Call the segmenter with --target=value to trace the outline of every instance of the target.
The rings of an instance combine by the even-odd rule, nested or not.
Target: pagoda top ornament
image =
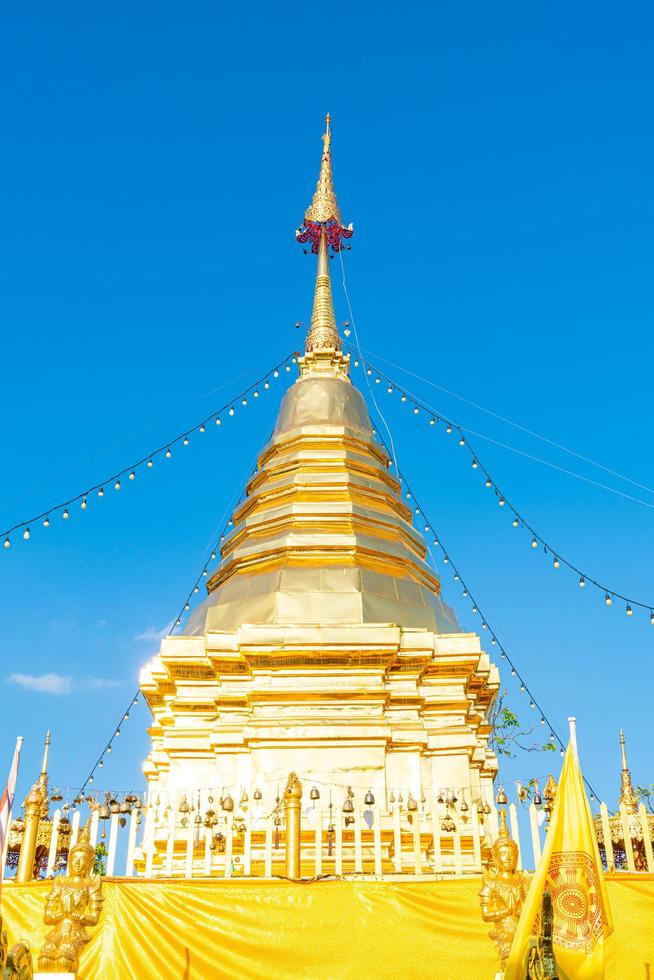
[[[310,252],[319,255],[313,309],[310,328],[306,343],[307,354],[322,351],[342,351],[342,343],[339,335],[334,312],[329,267],[329,249],[333,254],[342,250],[344,241],[352,237],[353,226],[344,227],[333,183],[331,156],[331,117],[327,113],[325,133],[322,138],[324,143],[319,176],[312,202],[305,213],[303,225],[296,230],[296,240],[302,244],[311,244]]]

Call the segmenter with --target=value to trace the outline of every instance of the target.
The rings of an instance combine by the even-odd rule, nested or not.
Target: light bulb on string
[[[268,381],[265,381],[264,385],[264,389],[267,390],[269,390],[270,385]]]
[[[366,373],[367,373],[368,376],[371,376],[372,372],[370,368],[368,368]]]
[[[102,768],[104,765],[104,761],[101,759],[98,763],[98,768]]]
[[[189,444],[189,440],[188,437],[185,436],[183,441],[183,445],[186,446],[190,445]]]
[[[232,407],[230,407],[229,412],[228,411],[229,416],[234,416],[235,412],[234,408]]]
[[[536,549],[538,546],[538,542],[536,538],[534,536],[532,539],[531,545],[532,549]]]
[[[199,431],[200,433],[204,433],[205,432],[205,428],[204,424],[201,424],[199,427]]]
[[[135,478],[136,473],[133,471],[129,473],[129,478],[132,482]]]
[[[419,414],[419,410],[418,406],[415,406],[413,412],[414,410],[414,415],[415,415]]]
[[[29,527],[26,527],[23,533],[23,536],[24,540],[29,540],[30,536],[30,532]]]
[[[214,549],[211,554],[211,559],[214,560],[216,559],[216,552]]]
[[[243,406],[247,406],[247,398],[244,397],[242,400],[242,404]]]
[[[580,588],[584,588],[586,583],[585,584],[585,580],[583,576],[581,576],[579,580],[579,586]]]
[[[82,510],[88,509],[87,508],[87,498],[85,494],[82,499],[80,506]]]
[[[116,491],[119,491],[121,488],[120,480],[118,479],[115,484],[114,487]]]
[[[558,558],[556,557],[555,557],[553,562],[553,566],[556,570],[557,569],[560,567],[560,562]]]
[[[473,459],[472,463],[472,467],[473,469],[477,469],[478,467],[478,463],[476,459]]]
[[[446,432],[447,434],[451,434],[453,430],[451,424],[448,423],[447,427],[446,428]]]
[[[119,737],[121,733],[120,727],[119,729],[118,727],[115,733],[115,737]]]
[[[43,526],[46,528],[50,526],[50,523],[49,516],[46,516],[43,522]]]
[[[279,377],[279,373],[277,369],[273,372],[273,376],[275,379]],[[356,363],[355,364],[356,367],[358,362]]]
[[[199,586],[196,584],[194,587],[194,593],[198,593],[199,591]]]
[[[650,624],[654,626],[654,611],[650,611]]]
[[[104,491],[103,487],[100,487],[98,490],[98,494],[97,492],[98,497],[102,498],[104,495]]]
[[[407,399],[405,394],[402,394],[401,399],[402,402],[406,402]]]
[[[605,598],[605,602],[606,606],[611,606],[613,601],[611,596],[607,593],[606,592]]]
[[[216,425],[219,426],[221,425],[221,421],[220,417],[217,416],[215,422]]]
[[[11,542],[9,538],[10,537],[6,537],[4,543],[4,547],[7,549],[11,547]]]
[[[152,459],[149,459],[147,463],[147,467],[150,468],[152,468],[154,464]]]
[[[492,486],[492,482],[490,478],[487,478],[485,482],[486,489],[487,488],[491,488]]]
[[[355,359],[354,363],[354,367],[357,368],[359,367],[359,361]]]
[[[544,726],[545,724],[545,718],[541,716],[540,720],[540,724]]]
[[[107,747],[105,751],[105,754],[111,753],[112,751],[112,747],[111,742]]]
[[[291,371],[291,369],[290,365],[287,364],[286,367],[286,371],[289,372]]]
[[[534,700],[533,702],[533,698],[530,702],[530,707],[531,709],[535,709],[536,706]]]
[[[501,507],[505,506],[505,501],[503,496],[501,494],[498,501],[498,505]]]
[[[517,518],[514,518],[512,522],[513,527],[517,527],[519,526],[519,522]]]
[[[389,385],[387,389],[387,392],[389,395],[392,394],[393,390],[392,386]]]
[[[381,382],[381,378],[380,377],[376,377],[375,379],[375,383],[378,384],[382,383]]]
[[[459,443],[460,446],[464,446],[465,444],[465,439],[462,435],[459,441]]]
[[[454,581],[459,581],[459,577],[458,573],[455,573],[453,579],[454,577]]]
[[[62,517],[65,521],[66,520],[69,518],[69,513],[66,507],[63,512]]]
[[[515,677],[517,674],[517,673],[514,667],[513,669],[512,667],[511,672],[511,676]]]
[[[465,599],[468,595],[468,593],[467,589],[464,589],[462,593],[462,594]]]
[[[430,422],[429,421],[430,426],[434,426],[435,424],[435,418],[433,417],[431,417]]]
[[[171,458],[172,454],[171,450],[169,447],[166,451],[165,456],[167,459]]]
[[[627,616],[631,616],[633,615],[633,611],[630,605],[628,604],[627,603],[626,610],[626,614]]]

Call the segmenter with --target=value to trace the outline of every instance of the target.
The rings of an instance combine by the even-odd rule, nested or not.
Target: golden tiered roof
[[[222,548],[222,564],[208,583],[208,599],[191,615],[185,633],[200,636],[211,630],[234,630],[245,624],[342,624],[387,623],[451,633],[459,629],[452,612],[441,603],[439,578],[426,562],[426,544],[412,522],[412,510],[403,502],[400,483],[390,472],[388,455],[375,439],[365,400],[349,379],[349,355],[343,355],[334,312],[329,267],[327,231],[324,225],[317,229],[320,236],[314,308],[304,356],[299,359],[300,376],[283,399],[272,438],[259,459],[258,471],[248,485],[246,499],[234,515],[234,530]],[[314,222],[341,220],[331,178],[330,131],[328,125],[317,191],[306,217]]]

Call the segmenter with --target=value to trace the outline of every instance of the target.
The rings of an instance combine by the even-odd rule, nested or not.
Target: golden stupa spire
[[[624,733],[620,728],[620,740],[622,761],[621,782],[621,793],[619,801],[620,805],[624,804],[629,814],[636,814],[638,807],[638,798],[634,790],[631,778],[631,774],[627,762]]]
[[[343,246],[343,240],[352,237],[352,226],[344,228],[333,183],[331,156],[331,117],[327,113],[319,178],[311,204],[305,213],[303,226],[295,232],[299,243],[311,243],[311,251],[318,256],[318,263],[312,317],[306,344],[307,352],[326,350],[341,351],[342,345],[336,322],[333,303],[329,265],[329,249],[334,253],[340,251]]]

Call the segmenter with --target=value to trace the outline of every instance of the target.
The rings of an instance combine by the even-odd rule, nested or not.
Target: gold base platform
[[[483,980],[494,977],[497,967],[493,947],[479,913],[480,877],[420,882],[341,880],[294,883],[282,880],[173,880],[105,879],[103,916],[81,960],[79,980],[216,980],[224,978],[347,978],[429,978],[433,980]],[[615,874],[607,878],[616,931],[607,942],[607,980],[646,977],[654,961],[654,875]],[[43,942],[43,905],[50,882],[35,882],[21,885],[6,883],[3,889],[3,916],[10,935],[28,940],[36,952]]]

